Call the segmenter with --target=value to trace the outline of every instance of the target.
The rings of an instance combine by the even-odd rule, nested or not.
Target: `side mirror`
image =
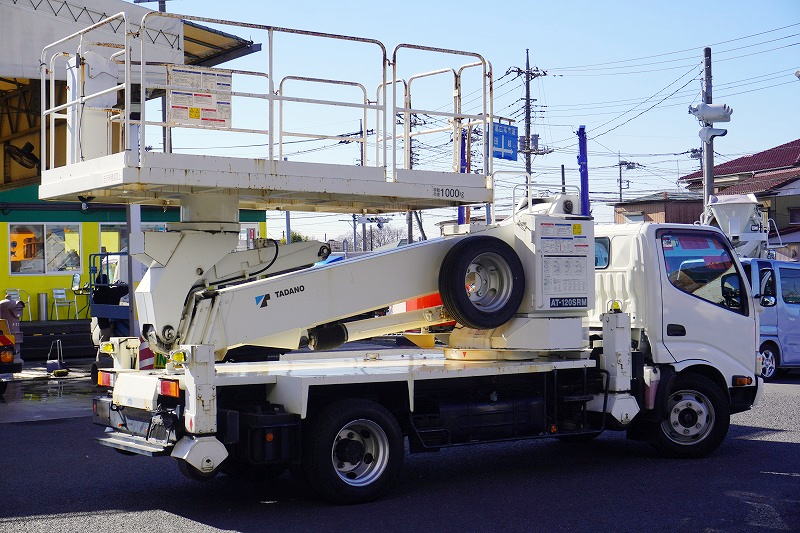
[[[775,297],[773,296],[762,296],[762,297],[760,301],[761,306],[766,307],[772,307],[776,305],[777,301]]]

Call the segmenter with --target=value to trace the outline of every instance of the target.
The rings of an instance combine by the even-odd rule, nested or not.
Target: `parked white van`
[[[763,358],[762,375],[766,380],[772,379],[792,368],[800,368],[800,263],[762,259],[742,259],[742,264],[751,282],[753,296],[760,299],[763,309],[760,315],[760,333],[759,350]]]

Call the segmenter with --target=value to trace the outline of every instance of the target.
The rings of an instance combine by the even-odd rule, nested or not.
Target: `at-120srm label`
[[[561,297],[557,298],[550,298],[550,308],[566,308],[583,307],[587,307],[588,304],[587,297]]]

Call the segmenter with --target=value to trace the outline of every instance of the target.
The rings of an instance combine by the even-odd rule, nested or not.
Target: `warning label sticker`
[[[210,127],[229,128],[231,119],[231,95],[232,79],[231,74],[201,67],[175,66],[170,65],[168,69],[167,83],[173,88],[168,91],[168,121],[176,124],[199,125]]]

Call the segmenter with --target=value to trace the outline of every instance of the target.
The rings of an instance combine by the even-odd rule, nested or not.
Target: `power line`
[[[551,67],[550,71],[574,69],[622,63],[667,56],[685,52],[694,51],[704,48],[703,46],[695,46],[695,47],[652,55],[606,62],[565,67]],[[788,25],[771,29],[756,33],[743,36],[714,43],[708,46],[716,46],[771,33],[796,26],[800,26],[800,22]]]

